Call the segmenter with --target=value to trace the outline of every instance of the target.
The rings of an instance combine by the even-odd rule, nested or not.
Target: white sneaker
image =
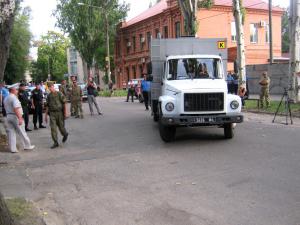
[[[26,148],[23,149],[25,150],[33,150],[35,147],[35,145],[32,145]]]
[[[14,153],[12,154],[17,153],[18,153],[18,150],[14,151],[11,151],[11,153]]]

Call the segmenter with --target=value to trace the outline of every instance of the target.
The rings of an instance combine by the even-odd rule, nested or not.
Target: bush
[[[100,92],[99,91],[99,96],[104,97],[126,97],[127,95],[127,91],[125,90],[114,90],[112,94],[113,95],[111,95],[109,90],[105,90]]]

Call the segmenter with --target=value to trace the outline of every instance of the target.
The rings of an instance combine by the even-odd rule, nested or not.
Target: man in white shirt
[[[6,111],[7,117],[6,123],[7,127],[8,140],[9,148],[12,153],[17,153],[18,151],[16,145],[16,132],[19,136],[24,148],[24,150],[31,150],[35,148],[35,146],[31,144],[30,140],[26,133],[25,128],[23,117],[23,112],[21,104],[17,96],[18,91],[14,88],[10,88],[9,91],[9,96],[5,98],[4,105]]]

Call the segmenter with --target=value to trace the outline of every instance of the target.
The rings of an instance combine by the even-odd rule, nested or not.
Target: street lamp
[[[77,3],[78,6],[85,6],[93,8],[100,9],[104,15],[105,17],[106,35],[106,43],[107,57],[105,59],[107,62],[108,66],[107,70],[108,76],[108,81],[112,80],[111,79],[111,73],[110,56],[110,49],[109,42],[110,44],[109,34],[109,30],[108,17],[107,13],[103,7],[96,6],[87,4],[82,2]]]

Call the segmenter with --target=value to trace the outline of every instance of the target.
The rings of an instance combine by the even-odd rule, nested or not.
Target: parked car
[[[80,87],[82,91],[83,96],[82,97],[83,101],[86,101],[87,99],[87,93],[86,84],[82,83],[78,83],[78,84]]]

